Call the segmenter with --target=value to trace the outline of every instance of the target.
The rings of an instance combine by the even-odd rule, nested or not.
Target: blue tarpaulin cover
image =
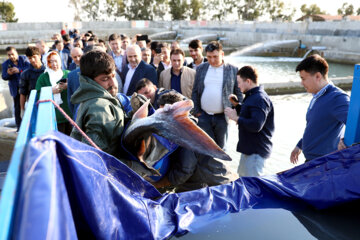
[[[261,177],[244,177],[228,184],[176,194],[160,194],[151,184],[144,180],[116,158],[57,132],[51,132],[47,135],[31,139],[24,153],[18,204],[16,208],[12,234],[14,239],[92,239],[165,239],[178,234],[183,234],[226,214],[245,210],[251,208],[288,208],[292,205],[303,204],[322,209],[359,199],[360,195],[360,179],[357,175],[360,171],[360,145],[319,158],[279,174]]]

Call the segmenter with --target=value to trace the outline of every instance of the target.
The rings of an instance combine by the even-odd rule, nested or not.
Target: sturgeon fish
[[[148,108],[150,100],[143,104],[133,116],[132,123],[126,130],[124,134],[124,142],[126,146],[136,146],[137,156],[141,156],[146,150],[147,137],[151,136],[153,132],[183,147],[199,153],[224,160],[231,160],[230,156],[223,151],[208,134],[207,134],[192,121],[189,117],[189,112],[193,107],[193,103],[190,99],[184,101],[177,102],[171,105],[167,105],[163,108],[157,109],[154,114],[148,117]]]

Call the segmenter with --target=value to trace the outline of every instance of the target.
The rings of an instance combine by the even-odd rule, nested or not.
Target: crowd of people
[[[14,102],[16,124],[19,129],[30,91],[34,89],[40,92],[42,87],[51,86],[54,99],[91,139],[104,151],[122,160],[131,167],[131,161],[121,159],[123,154],[119,149],[122,134],[130,116],[127,103],[132,95],[149,99],[153,109],[185,99],[191,99],[194,104],[191,118],[226,152],[229,120],[235,121],[238,126],[238,138],[237,151],[241,153],[240,163],[236,174],[221,160],[180,148],[171,155],[170,166],[164,177],[153,183],[159,189],[174,187],[179,191],[183,191],[231,182],[239,176],[260,176],[272,150],[272,137],[275,129],[274,118],[274,106],[259,82],[257,70],[251,66],[236,67],[224,61],[224,52],[221,43],[217,41],[208,42],[204,50],[201,40],[193,39],[187,46],[192,61],[187,63],[184,51],[176,40],[170,43],[153,41],[146,35],[137,34],[131,38],[123,34],[112,33],[106,40],[100,39],[91,31],[81,34],[77,29],[68,33],[52,35],[53,44],[50,49],[44,40],[40,40],[26,49],[25,56],[19,56],[16,49],[12,46],[6,49],[8,59],[2,65],[2,78],[9,83],[10,92]],[[346,147],[342,140],[349,104],[349,96],[331,83],[328,79],[328,65],[325,59],[318,55],[312,55],[301,61],[295,70],[300,73],[301,81],[307,92],[313,94],[306,116],[307,124],[302,138],[291,153],[290,160],[294,164],[298,162],[298,156],[302,151],[307,161]],[[86,139],[56,110],[57,130],[87,144]]]

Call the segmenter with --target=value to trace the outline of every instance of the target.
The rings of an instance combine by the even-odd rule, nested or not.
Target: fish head
[[[147,102],[134,114],[132,123],[125,133],[124,138],[128,144],[135,144],[136,152],[141,153],[148,152],[147,145],[139,142],[144,140],[153,133],[157,134],[183,147],[193,151],[221,159],[226,160],[232,160],[215,142],[209,135],[205,132],[189,117],[190,111],[193,107],[193,103],[192,100],[183,100],[170,105],[165,105],[163,108],[157,109],[153,115],[147,117],[149,101]]]

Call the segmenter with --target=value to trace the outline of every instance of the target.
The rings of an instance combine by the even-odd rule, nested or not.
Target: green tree
[[[358,8],[356,12],[358,16],[359,14],[360,16],[360,8]]]
[[[307,6],[306,4],[303,4],[300,9],[304,16],[305,15],[309,15],[322,14],[326,14],[326,12],[321,10],[320,7],[319,7],[315,4],[313,4],[308,7]]]
[[[344,3],[343,3],[342,7],[337,10],[338,14],[341,15],[347,16],[349,15],[353,15],[354,13],[354,6],[352,4]]]
[[[188,15],[189,5],[188,5],[186,0],[169,0],[168,5],[169,3],[170,13],[172,17],[172,20],[182,20],[186,19]]]
[[[81,8],[80,1],[78,0],[69,0],[69,5],[68,3],[69,7],[70,7],[74,8],[75,12],[74,19],[74,21],[81,21],[81,15],[80,17],[82,10],[81,12]]]
[[[165,16],[168,11],[168,7],[169,8],[167,0],[155,0],[155,2],[152,7],[153,14],[154,18],[154,20],[160,19],[163,20]]]
[[[230,0],[203,0],[203,6],[207,6],[205,7],[207,8],[203,9],[207,19],[216,20],[220,21],[226,19],[227,15],[232,12],[231,5],[236,1]]]
[[[199,20],[202,14],[201,15],[201,10],[203,7],[203,5],[201,1],[199,0],[191,0],[190,3],[189,8],[190,16],[190,20]]]
[[[237,9],[237,11],[239,19],[244,20],[252,21],[256,19],[264,14],[266,10],[266,6],[268,5],[268,1],[264,0],[257,1],[255,0],[244,0],[244,2],[243,4],[238,6]]]
[[[283,1],[279,0],[215,0],[210,0],[208,4],[207,4],[211,10],[207,12],[212,14],[212,19],[217,20],[223,20],[228,18],[226,17],[236,14],[239,20],[245,20],[252,21],[257,19],[263,16],[270,16],[270,18],[274,20],[277,19],[287,20],[291,20],[296,10],[288,8]]]
[[[123,1],[124,0],[106,0],[105,3],[104,10],[101,12],[103,13],[110,19],[116,21],[118,17],[119,18],[125,15],[125,5]]]
[[[69,6],[74,8],[75,12],[74,20],[79,21],[89,20],[92,21],[101,20],[102,14],[101,10],[100,9],[100,0],[69,0]]]
[[[163,19],[163,18],[166,13],[167,9],[166,0],[127,0],[125,3],[126,7],[124,16],[129,20],[150,20]]]
[[[3,1],[4,2],[0,2],[0,22],[17,22],[18,20],[15,16],[14,7],[12,3]]]
[[[101,16],[100,7],[100,0],[84,0],[86,1],[82,1],[82,10],[85,12],[88,19],[91,20],[95,21],[100,20]]]
[[[271,0],[269,1],[268,2],[267,11],[269,14],[271,19],[274,20],[282,20],[291,21],[296,11],[295,7],[291,9],[286,6],[285,3],[280,0]]]

